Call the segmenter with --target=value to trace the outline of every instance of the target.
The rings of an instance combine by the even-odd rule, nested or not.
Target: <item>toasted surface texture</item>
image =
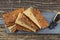
[[[13,25],[8,27],[8,28],[10,32],[14,32],[18,29],[16,29],[16,25],[15,24]]]
[[[8,26],[12,26],[14,24],[17,17],[20,12],[22,13],[24,10],[24,8],[20,8],[11,12],[9,12],[3,15],[3,19],[4,19],[6,25]]]
[[[15,22],[17,18],[17,17],[19,14],[19,13],[23,14],[24,8],[20,8],[20,9],[15,10],[11,12],[4,14],[3,16],[5,23],[8,27],[8,28],[10,31],[11,32],[15,32],[16,28],[18,30],[22,30],[31,32],[31,30],[29,30],[29,29],[24,27],[20,25],[16,25]],[[29,27],[31,24],[32,29],[37,30],[39,29],[33,22],[24,15],[23,16],[22,18],[20,15],[20,17],[24,22],[22,23],[26,22]],[[19,22],[18,21],[18,23],[19,23]]]
[[[46,28],[49,24],[48,23],[43,16],[38,9],[32,8],[28,8],[25,12],[24,10],[24,14],[32,20],[38,27],[44,29],[42,28]]]
[[[15,24],[15,21],[19,13],[22,13],[24,10],[24,8],[20,8],[20,9],[15,10],[11,12],[9,12],[3,15],[3,16],[5,23],[7,26],[10,32],[15,32],[17,30],[22,30],[31,32],[32,31],[19,25]]]
[[[26,22],[26,24],[30,26],[36,30],[36,31],[39,30],[38,26],[31,20],[25,15],[23,13],[23,18],[20,19],[25,22]]]
[[[20,25],[24,27],[33,31],[34,32],[36,32],[36,30],[31,26],[27,23],[26,24],[27,20],[26,21],[27,18],[22,14],[24,13],[19,13],[15,23]]]
[[[17,30],[21,30],[29,32],[33,32],[32,31],[20,25],[16,24],[16,26]]]
[[[14,32],[20,30],[27,31],[28,32],[32,32],[32,31],[20,25],[16,24],[12,25],[14,26],[9,26],[8,28],[10,32]]]
[[[41,27],[39,24],[39,23],[36,18],[33,14],[31,10],[33,9],[31,8],[26,9],[23,13],[28,17],[30,18],[28,19],[31,19],[40,29]]]
[[[44,28],[48,27],[49,23],[47,21],[43,16],[41,12],[37,9],[32,8],[34,9],[31,10],[36,17],[36,18],[38,21],[42,29],[44,29]]]

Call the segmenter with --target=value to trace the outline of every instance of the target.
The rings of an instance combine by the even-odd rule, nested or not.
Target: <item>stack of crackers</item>
[[[18,30],[21,30],[29,32],[36,32],[41,29],[43,29],[49,26],[49,24],[43,16],[41,12],[40,13],[39,9],[33,8],[31,7],[26,9],[24,8],[20,8],[10,12],[8,12],[4,14],[3,13],[3,17],[5,24],[8,28],[10,32],[14,32]]]

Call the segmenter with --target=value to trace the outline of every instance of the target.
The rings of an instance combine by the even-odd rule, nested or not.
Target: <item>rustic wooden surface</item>
[[[33,3],[33,6],[35,4],[38,5],[40,9],[51,9],[51,10],[60,10],[60,3],[59,3],[59,0],[56,0],[54,1],[54,0],[51,0],[49,1],[49,0],[46,0],[46,1],[42,0],[40,1],[38,0],[38,1],[37,0],[34,1],[35,0],[31,1],[31,0],[28,0],[28,1],[26,0],[24,1],[24,0],[0,0],[0,17],[2,17],[2,14],[6,12],[8,12],[20,7],[20,6],[26,6],[28,2],[29,5],[28,6],[31,5]],[[49,35],[47,34],[47,35],[17,35],[17,34],[13,34],[13,35],[12,34],[8,34],[6,33],[4,25],[0,25],[0,40],[60,40],[60,35]],[[23,5],[21,3],[23,3]],[[22,1],[22,2],[21,2]],[[24,3],[23,2],[24,2]]]

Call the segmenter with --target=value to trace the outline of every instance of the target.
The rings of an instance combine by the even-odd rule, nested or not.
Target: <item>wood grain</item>
[[[60,10],[60,2],[59,4],[60,0],[49,0],[51,1],[47,0],[46,1],[44,0],[39,1],[41,0],[36,1],[38,0],[0,0],[0,17],[2,17],[3,13],[11,11],[18,8],[22,6],[25,7],[29,7],[30,5],[34,5],[34,4],[38,6],[39,6],[40,9],[45,9],[43,10],[47,9],[56,10]],[[8,34],[6,33],[4,25],[0,25],[0,40],[60,40],[60,35],[19,35],[15,34],[11,35],[13,34]],[[22,2],[21,3],[21,1],[22,1]],[[26,1],[27,1],[27,2],[26,3]]]

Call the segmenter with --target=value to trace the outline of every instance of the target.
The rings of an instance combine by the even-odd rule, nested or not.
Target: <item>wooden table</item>
[[[0,40],[30,40],[31,39],[31,40],[60,40],[60,35],[49,35],[47,34],[47,35],[17,35],[17,34],[14,34],[12,35],[12,34],[8,34],[6,33],[4,25],[0,25]],[[20,7],[20,6],[24,6],[24,5],[20,5],[21,4],[21,1],[22,1],[23,4],[23,0],[0,0],[0,17],[2,17],[2,14],[6,12],[8,12]],[[25,3],[24,4],[30,3],[30,6],[32,3],[37,5],[41,5],[39,6],[40,8],[45,10],[45,9],[51,9],[51,10],[60,10],[59,8],[60,8],[60,3],[56,3],[56,0],[55,1],[53,1],[53,3],[52,3],[52,0],[50,1],[50,3],[49,2],[48,0],[44,2],[44,1],[39,2],[39,1],[36,0],[32,2],[32,1],[27,1],[28,0],[24,1]],[[59,0],[57,2],[59,2]],[[46,6],[48,6],[47,8]],[[26,3],[26,2],[28,2]],[[45,6],[45,8],[44,7]],[[51,8],[51,7],[53,7]],[[49,4],[50,4],[50,5]],[[53,6],[54,5],[54,6]]]
[[[47,35],[49,34],[45,35],[22,35],[12,34],[14,35],[10,34],[7,34],[4,27],[0,27],[0,40],[60,40],[60,35]]]

